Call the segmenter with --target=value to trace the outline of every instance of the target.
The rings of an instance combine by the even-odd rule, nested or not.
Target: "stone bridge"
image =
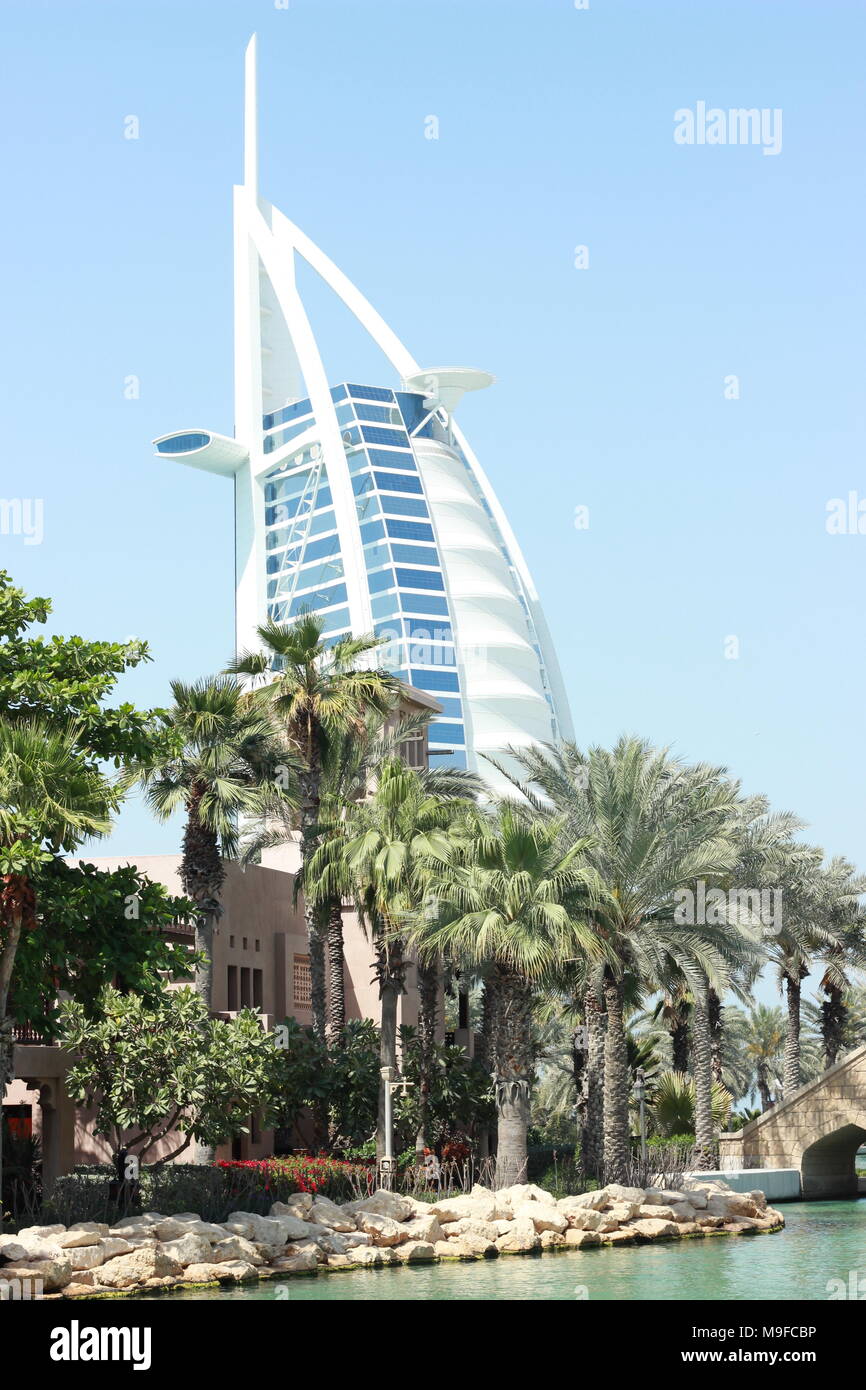
[[[866,1143],[866,1045],[847,1054],[842,1060],[738,1132],[720,1135],[720,1157],[722,1169],[755,1168],[800,1169],[802,1195],[807,1198],[856,1196],[858,1187],[855,1163],[856,1150]]]

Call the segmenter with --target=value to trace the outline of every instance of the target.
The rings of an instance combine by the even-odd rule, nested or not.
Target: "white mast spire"
[[[257,106],[257,37],[255,33],[250,38],[245,54],[244,138],[244,184],[253,201],[258,197],[258,129]]]

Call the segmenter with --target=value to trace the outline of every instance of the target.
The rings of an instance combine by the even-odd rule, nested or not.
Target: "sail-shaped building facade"
[[[499,757],[506,748],[571,736],[568,708],[555,655],[529,570],[489,481],[452,416],[463,393],[492,384],[489,373],[458,367],[423,368],[351,282],[297,226],[258,195],[256,45],[254,37],[246,53],[244,183],[235,189],[235,437],[203,429],[180,430],[155,440],[157,454],[234,479],[236,526],[236,642],[239,650],[256,647],[256,627],[268,617],[285,623],[305,609],[322,614],[327,636],[374,631],[387,637],[386,660],[407,684],[432,695],[442,708],[429,729],[429,751],[498,781],[484,755]],[[393,368],[393,383],[329,382],[295,275],[299,257],[317,273],[368,333]]]

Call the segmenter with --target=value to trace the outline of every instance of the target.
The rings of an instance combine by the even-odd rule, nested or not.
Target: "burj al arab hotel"
[[[256,37],[245,52],[244,183],[234,189],[235,437],[188,427],[155,440],[158,455],[235,480],[237,650],[257,649],[256,627],[269,618],[284,624],[306,609],[322,614],[327,637],[374,632],[387,636],[387,663],[406,684],[432,696],[441,708],[429,728],[429,752],[498,782],[484,755],[499,757],[506,748],[571,737],[569,713],[556,658],[529,570],[490,482],[453,417],[463,393],[493,384],[488,372],[457,366],[427,366],[417,361],[358,289],[299,228],[258,193]],[[314,270],[365,329],[394,370],[390,382],[330,384],[296,279],[297,257]]]

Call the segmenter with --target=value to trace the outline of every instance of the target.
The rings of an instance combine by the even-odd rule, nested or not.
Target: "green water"
[[[782,1208],[787,1224],[783,1232],[746,1237],[714,1237],[648,1245],[589,1249],[464,1263],[343,1272],[223,1290],[205,1290],[172,1296],[183,1300],[332,1301],[407,1300],[439,1301],[554,1300],[783,1300],[827,1300],[829,1279],[847,1280],[851,1269],[866,1275],[866,1200],[786,1204]]]

